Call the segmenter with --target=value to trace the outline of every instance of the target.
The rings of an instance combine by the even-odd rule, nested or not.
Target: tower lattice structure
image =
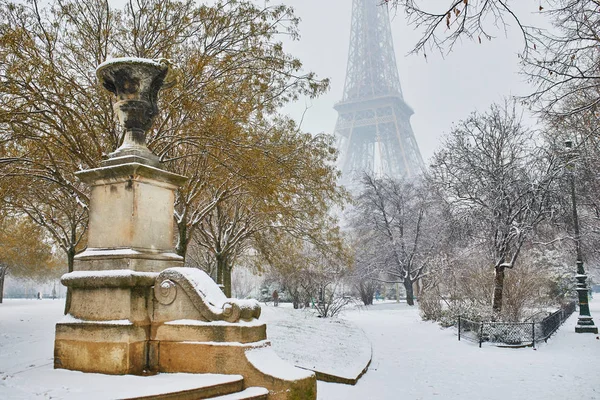
[[[398,73],[392,38],[388,7],[379,0],[353,0],[351,32],[345,86],[342,100],[333,107],[339,112],[335,130],[339,138],[338,144],[340,152],[339,166],[342,172],[342,183],[350,187],[356,184],[361,174],[366,171],[395,178],[415,176],[424,165],[410,122],[410,117],[414,112],[404,100]]]

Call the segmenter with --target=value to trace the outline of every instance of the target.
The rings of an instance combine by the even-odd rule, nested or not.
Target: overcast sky
[[[423,55],[407,55],[421,36],[420,32],[408,27],[403,10],[391,11],[391,25],[399,73],[405,101],[412,107],[415,113],[410,120],[425,163],[438,147],[441,136],[449,131],[453,123],[466,117],[475,110],[484,111],[494,102],[502,102],[505,96],[528,94],[531,89],[519,72],[519,60],[517,55],[523,48],[522,35],[513,20],[507,32],[499,29],[494,32],[491,22],[488,26],[495,37],[492,41],[485,40],[480,44],[466,40],[456,45],[453,51],[443,57],[440,53],[429,52],[426,60]],[[331,87],[329,92],[315,100],[305,99],[285,108],[284,112],[300,122],[307,106],[301,129],[308,132],[333,132],[338,114],[333,108],[334,104],[341,100],[344,84],[350,35],[352,0],[269,0],[268,5],[283,3],[294,7],[297,16],[301,17],[299,41],[284,40],[284,49],[301,60],[307,72],[312,71],[331,80]],[[545,20],[538,14],[539,0],[508,1],[511,7],[525,24],[540,25]],[[110,4],[121,7],[125,4],[125,0],[110,0]],[[439,3],[446,5],[447,1],[434,0],[422,4]],[[254,0],[257,4],[264,5],[265,0]],[[210,4],[213,0],[203,0]]]
[[[424,160],[428,160],[439,145],[439,138],[451,128],[452,123],[466,117],[474,110],[485,111],[492,102],[502,102],[504,96],[528,94],[530,87],[519,73],[519,61],[517,54],[523,47],[521,34],[512,21],[508,33],[497,31],[497,37],[491,41],[484,40],[482,44],[465,41],[458,44],[452,52],[443,58],[439,53],[428,54],[427,59],[422,55],[407,55],[421,35],[407,25],[403,11],[399,9],[394,17],[393,11],[391,24],[400,78],[405,100],[416,112],[410,120]],[[294,42],[285,42],[285,48],[303,61],[306,70],[331,79],[330,92],[315,100],[303,100],[284,110],[299,121],[307,105],[309,107],[302,123],[303,130],[310,132],[330,132],[334,130],[337,114],[332,106],[342,98],[350,34],[352,0],[278,0],[294,7],[298,16],[302,19],[300,26],[301,40]],[[526,0],[510,3],[527,23],[540,22],[540,16],[535,14],[539,5],[539,0]]]

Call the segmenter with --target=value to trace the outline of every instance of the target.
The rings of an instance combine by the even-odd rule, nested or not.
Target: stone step
[[[216,397],[211,397],[210,400],[267,400],[268,396],[268,390],[262,387],[250,387],[240,392],[233,393]]]
[[[158,393],[133,397],[126,397],[121,399],[126,400],[193,400],[215,398],[219,399],[223,396],[234,394],[236,395],[243,393],[244,380],[241,375],[224,375],[198,374],[199,381],[206,377],[210,377],[209,382],[204,382],[193,385],[189,385],[184,389],[170,389],[157,390]],[[262,399],[262,397],[234,397],[231,399]],[[210,383],[216,379],[213,376],[221,378],[215,383]]]

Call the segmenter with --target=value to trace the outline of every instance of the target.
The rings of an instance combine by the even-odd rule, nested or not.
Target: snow
[[[166,325],[183,325],[212,326],[231,326],[232,323],[224,321],[206,321],[187,319],[182,319],[178,320],[169,321],[164,323]],[[241,320],[235,323],[237,325],[252,327],[255,326],[259,326],[264,323],[256,319],[247,321]]]
[[[220,307],[227,302],[227,298],[211,277],[202,270],[196,268],[176,267],[174,268],[169,268],[167,271],[180,274],[188,280],[192,286],[198,292],[201,297],[205,297],[207,301],[216,306]],[[218,313],[221,310],[217,310]]]
[[[94,374],[63,370],[53,370],[51,364],[34,370],[30,369],[22,374],[15,374],[0,384],[0,395],[3,400],[32,399],[74,399],[99,400],[148,396],[177,391],[192,390],[200,387],[229,382],[242,378],[240,375],[197,374],[161,374],[147,377],[127,375],[121,376],[112,376],[100,374]]]
[[[355,386],[318,382],[318,400],[355,399],[409,399],[413,400],[448,399],[464,400],[475,399],[498,400],[516,399],[541,400],[564,399],[600,399],[600,379],[597,372],[600,360],[600,340],[598,335],[574,332],[578,313],[573,314],[548,342],[538,344],[536,348],[500,348],[485,344],[481,349],[475,344],[457,340],[455,329],[443,329],[434,323],[421,321],[417,310],[402,303],[386,303],[344,312],[340,319],[318,319],[308,310],[295,310],[284,307],[264,307],[260,322],[266,322],[273,351],[280,357],[297,365],[303,364],[332,373],[344,374],[352,361],[370,352],[369,340],[373,347],[373,361],[368,371]],[[187,374],[161,374],[154,377],[110,376],[52,369],[53,344],[55,323],[62,318],[63,302],[58,300],[6,300],[0,307],[0,399],[82,398],[85,389],[85,399],[125,397],[158,387],[166,389],[179,389],[202,381],[215,382],[225,377]],[[600,299],[594,299],[589,304],[597,325],[600,320]],[[257,350],[249,352],[270,367],[276,365],[272,354],[265,358]]]
[[[268,390],[264,388],[258,387],[250,387],[246,389],[241,393],[236,393],[220,396],[213,399],[216,400],[238,400],[242,397],[239,396],[242,394],[248,397],[244,398],[251,398],[251,396],[259,396],[268,394]]]
[[[373,361],[368,371],[355,386],[351,386],[322,382],[318,383],[318,400],[357,399],[410,399],[414,400],[447,399],[467,400],[474,399],[499,400],[519,399],[538,400],[571,399],[600,399],[600,379],[597,371],[600,361],[600,341],[595,334],[579,334],[574,331],[578,312],[574,313],[548,341],[537,345],[537,351],[530,348],[500,348],[489,345],[480,349],[477,344],[457,340],[455,329],[442,329],[437,324],[421,321],[417,309],[401,304],[377,304],[367,310],[347,312],[343,318],[363,329],[373,344]],[[600,300],[594,299],[590,304],[593,316],[600,319]]]
[[[147,254],[150,252],[146,249],[141,251],[135,249],[129,248],[106,249],[102,248],[88,248],[83,252],[78,254],[77,258],[83,258],[87,256],[93,255],[95,257],[121,257],[128,256],[132,257],[137,256],[142,256]],[[155,251],[151,251],[152,254],[159,254],[165,256],[170,256],[175,259],[179,257],[175,255],[171,256],[173,253]]]
[[[114,320],[94,321],[92,322],[88,320],[82,320],[72,316],[73,315],[67,314],[58,322],[63,323],[71,324],[75,323],[82,324],[91,323],[95,324],[116,325],[134,325],[131,321],[127,319],[118,320]]]
[[[273,348],[265,346],[246,351],[246,357],[257,369],[273,377],[288,380],[301,380],[313,374],[308,371],[299,368],[295,368],[292,364],[286,362],[276,354]]]
[[[53,369],[53,347],[55,322],[63,318],[64,301],[59,300],[22,300],[6,299],[0,306],[0,400],[43,399],[51,398],[60,399],[84,399],[88,400],[130,397],[156,394],[168,391],[192,389],[200,386],[211,385],[239,379],[239,375],[160,374],[152,377],[128,376],[111,376],[100,374],[86,374],[79,372]]]
[[[317,318],[314,312],[308,309],[300,310],[285,307],[289,304],[283,304],[279,307],[271,307],[263,306],[260,320],[267,323],[267,337],[272,343],[274,349],[281,358],[298,367],[355,380],[371,360],[371,345],[363,331],[347,321],[337,318]]]
[[[101,69],[108,65],[119,63],[141,64],[145,64],[150,65],[161,67],[162,65],[159,60],[148,59],[146,58],[124,57],[120,57],[116,58],[112,58],[108,59],[96,67],[96,71]]]
[[[128,269],[121,269],[119,270],[109,270],[87,271],[74,271],[63,275],[63,279],[75,279],[98,278],[120,278],[139,277],[151,279],[155,279],[159,274],[155,272],[140,272]]]

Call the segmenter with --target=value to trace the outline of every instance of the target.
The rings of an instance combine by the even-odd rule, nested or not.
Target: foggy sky
[[[451,52],[442,56],[439,52],[428,51],[427,59],[422,55],[407,55],[422,35],[407,24],[403,10],[390,11],[394,47],[404,99],[414,110],[411,122],[425,164],[439,145],[440,136],[449,131],[453,123],[465,118],[474,110],[485,111],[494,102],[502,102],[505,96],[529,94],[531,89],[519,72],[519,60],[517,55],[523,48],[522,36],[513,20],[508,21],[511,25],[506,33],[501,29],[494,30],[492,21],[488,24],[489,32],[496,37],[491,41],[483,40],[482,44],[466,40],[457,44]],[[283,36],[284,50],[299,58],[303,62],[305,72],[313,71],[323,78],[331,78],[331,87],[329,92],[315,100],[303,99],[285,108],[284,112],[298,121],[302,120],[302,130],[313,133],[324,132],[333,133],[338,113],[333,108],[334,104],[341,100],[345,77],[350,34],[352,0],[252,0],[259,5],[285,4],[292,6],[302,20],[299,27],[301,36],[300,41],[291,41]],[[539,0],[521,0],[508,2],[524,23],[539,25],[545,20],[538,15]],[[110,0],[111,5],[122,8],[126,0]],[[448,3],[437,0],[433,2],[425,1],[421,3]],[[214,0],[204,0],[203,3],[211,4]]]
[[[491,41],[482,38],[482,45],[466,40],[457,44],[452,52],[443,56],[438,52],[428,52],[427,59],[422,55],[407,55],[421,35],[408,26],[402,9],[396,12],[391,11],[393,40],[404,99],[416,111],[410,120],[422,155],[426,163],[438,146],[440,137],[449,131],[453,123],[468,116],[473,110],[484,111],[494,102],[502,102],[505,96],[529,94],[531,88],[519,73],[519,60],[516,54],[523,49],[522,35],[512,20],[507,34],[502,30],[492,31],[496,38]],[[315,100],[304,99],[291,106],[286,107],[285,112],[299,122],[307,106],[301,128],[311,133],[334,131],[337,114],[332,105],[341,100],[345,78],[350,32],[352,0],[280,0],[279,2],[295,7],[296,15],[302,19],[300,26],[301,39],[295,42],[285,41],[284,49],[303,60],[306,71],[314,71],[321,77],[331,78],[331,91]],[[540,23],[541,17],[536,14],[539,3],[529,0],[511,4],[526,23]]]

